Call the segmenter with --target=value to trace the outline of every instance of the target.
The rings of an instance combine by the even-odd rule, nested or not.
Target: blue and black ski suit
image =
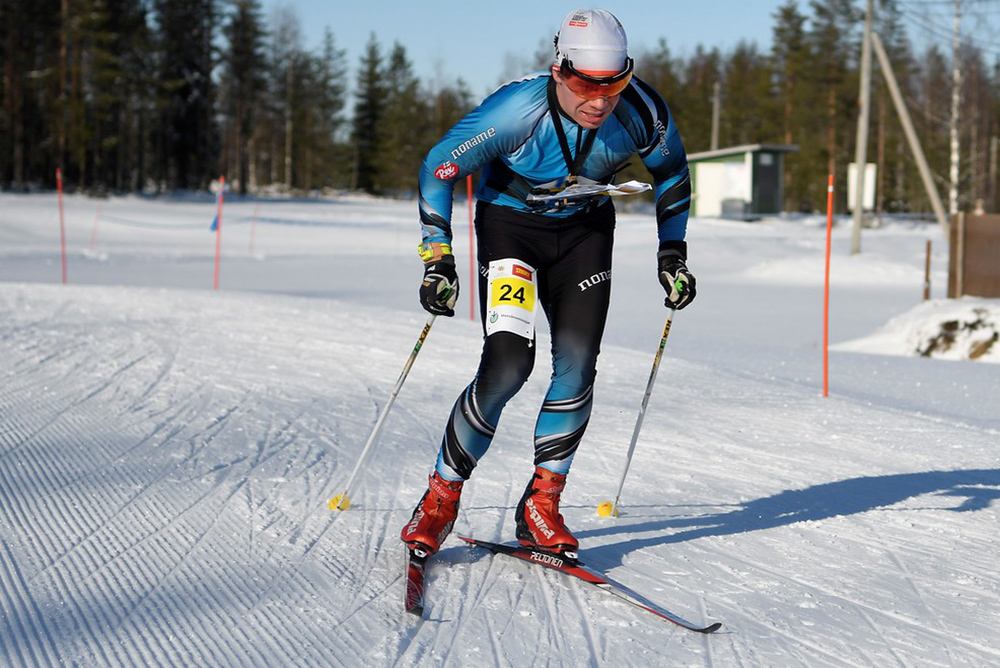
[[[490,268],[498,260],[514,260],[528,265],[534,272],[534,292],[548,319],[552,344],[552,380],[537,419],[534,440],[535,463],[562,475],[567,473],[589,420],[597,361],[609,303],[613,236],[615,221],[614,205],[608,196],[541,206],[527,200],[530,193],[560,188],[571,182],[609,184],[635,153],[653,176],[657,233],[661,247],[684,245],[691,191],[686,154],[665,101],[650,86],[634,77],[612,113],[596,131],[581,128],[560,110],[551,73],[533,74],[502,86],[453,127],[427,155],[420,173],[420,216],[424,243],[452,243],[451,217],[454,185],[468,174],[480,170],[475,223],[479,272],[480,311],[484,328],[484,346],[477,375],[454,405],[445,430],[436,467],[445,480],[467,479],[489,447],[504,406],[525,383],[534,365],[534,333],[490,332],[487,323]]]

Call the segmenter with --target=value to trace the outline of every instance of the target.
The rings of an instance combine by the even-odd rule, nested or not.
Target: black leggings
[[[562,475],[568,471],[589,419],[596,366],[610,298],[612,254],[615,212],[611,202],[568,220],[523,213],[498,205],[479,203],[476,212],[479,269],[480,311],[484,329],[484,345],[477,375],[457,400],[447,423],[436,468],[445,479],[469,479],[478,461],[488,449],[505,404],[520,390],[535,366],[535,341],[504,331],[486,335],[488,281],[487,272],[491,261],[512,257],[536,268],[537,298],[548,320],[552,343],[552,379],[536,423],[534,441],[535,463]]]

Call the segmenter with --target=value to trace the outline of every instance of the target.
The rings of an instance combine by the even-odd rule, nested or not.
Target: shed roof
[[[687,156],[689,162],[712,159],[747,153],[766,152],[790,153],[799,151],[799,145],[765,144],[748,144],[743,145],[689,154]]]

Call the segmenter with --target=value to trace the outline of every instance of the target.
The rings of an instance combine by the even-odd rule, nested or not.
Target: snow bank
[[[905,313],[892,319],[872,335],[838,344],[834,350],[889,355],[920,356],[951,360],[975,360],[981,362],[1000,363],[1000,304],[995,300],[967,297],[959,300],[932,300],[917,306]]]

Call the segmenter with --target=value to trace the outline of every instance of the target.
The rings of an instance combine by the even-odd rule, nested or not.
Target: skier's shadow
[[[581,539],[625,533],[630,535],[657,532],[654,536],[646,538],[630,538],[625,542],[586,550],[603,567],[619,566],[625,554],[647,547],[677,543],[704,537],[724,536],[853,514],[890,506],[906,499],[928,494],[956,497],[964,499],[958,506],[939,510],[947,512],[968,512],[986,509],[995,500],[1000,499],[1000,469],[951,470],[855,478],[817,485],[799,490],[787,490],[772,496],[751,501],[731,511],[706,515],[658,519],[635,523],[619,522],[611,526],[576,532],[576,536]]]

